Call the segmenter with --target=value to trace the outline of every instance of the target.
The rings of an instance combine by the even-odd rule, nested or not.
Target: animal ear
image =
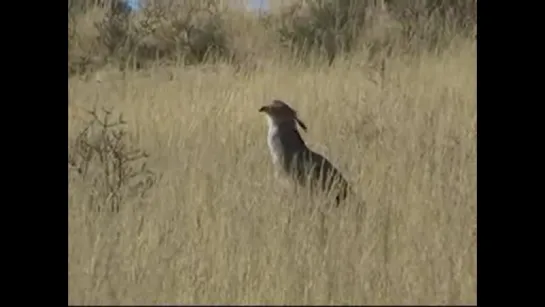
[[[296,122],[297,122],[302,129],[306,132],[307,131],[307,127],[306,126],[299,118],[295,117]]]

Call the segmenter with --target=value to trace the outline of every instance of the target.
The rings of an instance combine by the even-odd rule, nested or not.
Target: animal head
[[[265,113],[272,121],[278,124],[280,123],[292,121],[297,123],[305,132],[307,129],[306,125],[298,118],[297,113],[294,109],[284,102],[280,100],[273,100],[272,103],[262,106],[259,110],[259,112]]]

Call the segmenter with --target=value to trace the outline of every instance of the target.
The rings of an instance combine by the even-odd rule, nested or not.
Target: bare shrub
[[[100,116],[96,109],[88,112],[92,118],[82,130],[69,148],[69,168],[71,175],[75,175],[85,182],[89,183],[90,191],[88,204],[90,209],[100,211],[105,208],[118,213],[121,203],[131,199],[145,197],[146,193],[157,183],[159,176],[147,167],[146,161],[148,154],[132,145],[124,127],[126,123],[120,114],[118,119],[112,121],[112,111],[103,109]]]

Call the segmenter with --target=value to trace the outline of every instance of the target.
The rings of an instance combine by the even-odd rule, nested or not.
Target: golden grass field
[[[69,140],[82,129],[86,116],[83,110],[98,106],[112,107],[115,114],[123,114],[128,123],[127,128],[136,144],[150,153],[149,166],[163,175],[141,207],[125,202],[118,214],[100,214],[87,210],[88,186],[70,176],[69,198],[69,304],[476,304],[476,41],[460,41],[442,54],[422,54],[418,57],[396,56],[388,58],[383,80],[376,83],[378,72],[354,58],[337,61],[332,67],[294,65],[272,59],[255,70],[238,71],[226,65],[209,68],[165,67],[147,71],[122,73],[102,71],[99,78],[69,80]],[[366,205],[365,216],[354,214],[356,201],[328,213],[325,221],[327,232],[320,228],[317,216],[309,210],[310,199],[275,185],[266,139],[266,122],[257,108],[275,98],[284,100],[297,110],[309,129],[303,136],[311,148],[325,155],[342,170]]]

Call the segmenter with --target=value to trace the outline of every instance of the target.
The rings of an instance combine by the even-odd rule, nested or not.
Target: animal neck
[[[268,120],[268,124],[269,128],[268,133],[270,139],[275,138],[279,139],[281,143],[293,149],[298,149],[306,147],[305,143],[300,134],[296,126],[296,122],[294,120],[290,120],[276,121],[269,117]]]
[[[272,118],[268,117],[268,122],[269,132],[274,131],[282,132],[283,133],[287,133],[290,131],[297,131],[296,122],[293,120],[276,120]]]

